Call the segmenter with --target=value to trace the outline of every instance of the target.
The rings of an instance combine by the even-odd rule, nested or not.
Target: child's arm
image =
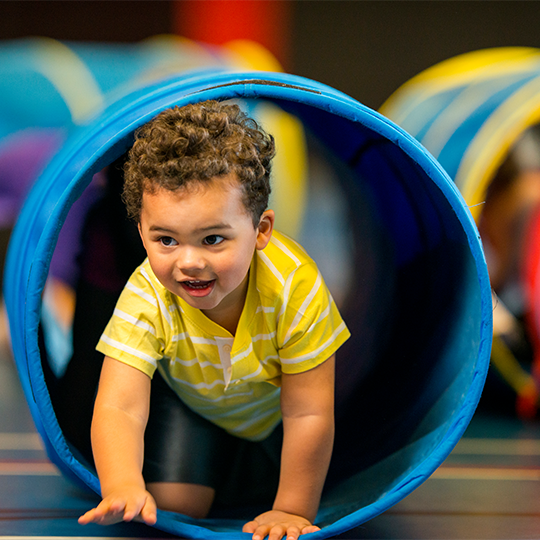
[[[146,490],[142,475],[144,432],[148,418],[151,380],[147,375],[136,369],[111,358],[105,357],[101,375],[92,424],[92,445],[97,470],[100,481],[103,500],[97,507],[89,511],[79,518],[79,523],[84,524],[93,522],[105,525],[121,521],[130,521],[137,518],[151,525],[156,522],[156,507],[154,499]]]
[[[281,400],[284,434],[281,462],[280,483],[272,510],[261,515],[245,525],[243,531],[253,533],[253,539],[257,540],[269,535],[269,540],[278,540],[284,536],[289,540],[297,539],[300,534],[318,531],[318,527],[312,525],[317,512],[331,456],[334,436],[334,377],[335,359],[333,355],[326,362],[307,372],[293,375],[282,374]]]

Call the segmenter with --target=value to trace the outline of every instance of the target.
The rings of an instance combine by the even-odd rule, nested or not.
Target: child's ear
[[[275,215],[273,210],[267,210],[262,214],[257,231],[256,249],[261,250],[265,248],[268,244],[271,238],[274,226]]]

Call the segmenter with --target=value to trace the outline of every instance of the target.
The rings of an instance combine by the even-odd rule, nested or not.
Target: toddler
[[[105,355],[92,422],[92,445],[103,501],[78,519],[83,524],[94,522],[104,524],[137,519],[154,525],[157,507],[197,518],[207,517],[211,509],[239,504],[268,507],[242,528],[257,540],[269,535],[270,540],[291,539],[319,529],[313,525],[331,457],[334,433],[334,357],[349,333],[314,262],[296,242],[274,230],[274,212],[268,208],[271,161],[275,152],[273,139],[235,105],[208,101],[164,111],[138,131],[125,168],[124,201],[131,217],[136,220],[147,257],[129,279],[97,347]]]

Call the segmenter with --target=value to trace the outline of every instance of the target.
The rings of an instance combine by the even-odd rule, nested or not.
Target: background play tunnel
[[[380,112],[394,121],[417,139],[443,166],[462,193],[481,231],[488,259],[494,261],[490,267],[492,284],[499,297],[496,302],[495,320],[502,323],[495,326],[492,361],[499,375],[490,373],[483,403],[502,412],[507,412],[516,398],[517,411],[520,416],[534,416],[538,414],[540,402],[540,251],[538,247],[540,235],[540,209],[537,195],[540,191],[540,176],[518,181],[524,173],[540,174],[540,141],[537,126],[540,122],[540,49],[520,47],[507,47],[479,50],[454,57],[425,70],[400,87],[382,106]],[[498,247],[492,241],[495,221],[506,229],[505,236],[496,231]],[[512,244],[512,250],[502,251],[503,241]],[[494,197],[498,197],[497,208],[493,206]],[[509,325],[509,314],[516,319]]]
[[[0,139],[8,134],[30,127],[64,128],[84,123],[89,117],[101,111],[106,102],[110,102],[111,96],[118,96],[126,91],[171,75],[189,70],[211,68],[217,69],[281,71],[281,66],[271,53],[259,44],[248,40],[234,40],[219,47],[172,35],[160,35],[151,37],[137,43],[124,43],[65,42],[46,37],[38,37],[0,41]]]
[[[59,233],[74,203],[88,187],[93,175],[119,158],[132,143],[134,130],[166,107],[210,99],[238,99],[246,108],[263,99],[297,117],[304,125],[312,159],[306,215],[296,237],[317,260],[336,297],[353,336],[338,353],[336,440],[333,459],[317,522],[323,529],[312,538],[331,537],[351,528],[388,509],[431,475],[461,437],[477,405],[487,370],[491,340],[491,294],[484,257],[473,220],[457,189],[440,167],[418,143],[391,122],[342,93],[313,81],[285,74],[212,72],[187,74],[145,87],[111,105],[97,120],[75,133],[52,161],[29,195],[14,231],[8,255],[4,290],[11,326],[14,353],[30,409],[51,458],[65,474],[98,493],[98,480],[73,443],[66,440],[62,421],[58,421],[54,403],[56,379],[51,374],[42,342],[41,307],[43,289]],[[245,538],[240,531],[242,520],[253,517],[240,507],[229,515],[199,521],[160,511],[156,527],[180,536],[198,538]]]
[[[480,214],[487,189],[495,173],[511,147],[526,129],[540,121],[540,49],[520,47],[508,47],[479,50],[449,59],[422,72],[403,85],[382,105],[380,112],[395,122],[422,143],[439,162],[458,186],[475,217]]]

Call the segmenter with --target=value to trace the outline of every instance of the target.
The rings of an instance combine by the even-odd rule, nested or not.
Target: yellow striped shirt
[[[113,315],[96,348],[102,353],[139,369],[152,377],[156,367],[171,387],[187,405],[201,415],[234,435],[251,440],[261,440],[267,437],[281,420],[279,390],[281,373],[293,374],[306,371],[324,362],[343,344],[350,335],[316,266],[301,246],[286,236],[275,231],[268,246],[254,255],[250,269],[248,290],[245,305],[234,337],[227,331],[165,288],[155,276],[147,259],[132,275],[120,297]]]

